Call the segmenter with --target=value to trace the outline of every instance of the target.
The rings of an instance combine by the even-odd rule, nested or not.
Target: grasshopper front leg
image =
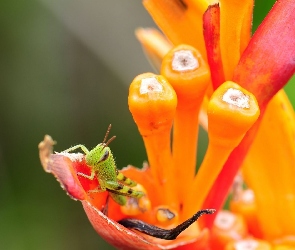
[[[75,150],[79,148],[85,153],[85,155],[89,154],[89,151],[84,145],[80,144],[75,146],[69,148],[69,149],[62,151],[66,153],[67,153]]]
[[[95,176],[95,172],[93,171],[92,170],[91,175],[87,175],[81,172],[77,172],[77,175],[81,176],[90,180],[93,180]]]
[[[85,153],[85,155],[89,154],[89,151],[84,145],[81,144],[71,147],[70,148],[63,151],[61,152],[63,153],[67,153],[75,150],[79,148]],[[81,176],[90,180],[93,180],[95,176],[95,171],[91,171],[91,175],[87,175],[83,173],[79,172],[77,172],[77,175]]]

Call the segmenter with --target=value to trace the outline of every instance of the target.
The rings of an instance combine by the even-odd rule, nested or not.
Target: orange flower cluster
[[[136,34],[152,64],[161,74],[145,73],[137,76],[130,85],[128,101],[130,110],[146,147],[148,162],[142,170],[129,166],[121,171],[125,175],[140,184],[135,188],[147,194],[140,199],[128,198],[126,206],[120,206],[112,200],[107,201],[107,194],[88,192],[99,185],[97,179],[89,180],[76,173],[90,174],[83,155],[69,154],[52,154],[53,141],[48,137],[39,145],[42,164],[45,170],[54,174],[68,193],[74,198],[82,201],[85,210],[95,230],[105,239],[119,249],[224,249],[228,250],[259,249],[295,249],[295,170],[294,166],[295,152],[294,136],[295,132],[295,118],[293,110],[282,88],[295,72],[295,2],[291,0],[279,0],[251,38],[253,0],[238,1],[232,0],[220,0],[218,4],[203,0],[144,0],[143,4],[166,36],[153,29],[137,29]],[[165,229],[171,229],[189,218],[199,210],[205,208],[215,208],[218,212],[213,215],[206,215],[183,232],[175,240],[165,241],[126,228],[116,222],[122,219],[134,218]],[[208,131],[209,143],[205,157],[196,172],[199,123]],[[221,210],[230,190],[233,190],[228,211]],[[107,204],[108,214],[101,213]]]

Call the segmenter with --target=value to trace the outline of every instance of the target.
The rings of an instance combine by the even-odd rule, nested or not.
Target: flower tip
[[[195,70],[199,68],[200,66],[198,59],[194,56],[192,51],[190,50],[177,50],[179,51],[175,51],[172,62],[171,61],[172,70],[180,72],[185,72]]]
[[[209,132],[209,136],[213,132],[215,138],[219,137],[224,139],[237,138],[235,139],[242,138],[244,135],[251,127],[256,121],[259,117],[260,111],[257,101],[254,95],[244,89],[237,84],[231,81],[227,81],[220,86],[212,95],[208,105]],[[224,126],[220,126],[221,123]]]
[[[177,100],[176,93],[168,82],[164,77],[160,75],[156,75],[152,73],[146,73],[138,76],[134,79],[130,86],[128,100],[129,108],[136,123],[142,135],[150,134],[153,131],[165,128],[166,129],[171,126],[174,116],[177,104]]]
[[[39,150],[39,155],[42,166],[45,172],[53,174],[62,187],[72,199],[79,200],[85,200],[87,195],[80,183],[77,176],[73,166],[73,162],[70,158],[65,155],[61,154],[53,154],[53,147],[56,143],[50,135],[45,135],[44,140],[40,142],[38,146]]]
[[[210,73],[208,68],[200,53],[194,47],[184,44],[175,47],[167,53],[163,60],[161,68],[161,74],[165,76],[171,84],[175,90],[179,98],[186,99],[190,97],[195,99],[203,95],[209,84],[210,80]]]
[[[38,146],[39,152],[39,157],[44,170],[44,171],[49,172],[51,171],[48,168],[48,163],[50,155],[53,153],[53,147],[56,143],[57,142],[53,141],[52,137],[48,135],[45,135],[44,138],[44,140],[40,142]]]

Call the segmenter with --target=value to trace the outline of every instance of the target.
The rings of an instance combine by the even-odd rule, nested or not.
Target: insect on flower
[[[99,189],[90,190],[90,192],[99,192],[108,191],[113,200],[120,205],[126,205],[126,196],[137,198],[144,196],[144,192],[138,191],[131,188],[136,186],[138,184],[136,182],[125,176],[117,170],[115,161],[112,152],[108,146],[116,137],[114,136],[106,141],[110,131],[112,125],[109,125],[106,134],[102,143],[100,143],[91,150],[89,151],[83,144],[79,144],[68,149],[63,151],[62,153],[67,153],[75,150],[80,148],[85,154],[85,159],[86,163],[90,168],[91,172],[90,176],[79,172],[76,174],[88,179],[93,180],[96,175],[100,185]]]
[[[100,143],[90,151],[83,145],[79,144],[61,152],[61,153],[52,154],[53,150],[53,145],[56,143],[48,134],[39,145],[40,155],[41,162],[46,172],[53,173],[57,179],[67,191],[70,196],[81,200],[85,199],[80,188],[82,188],[81,184],[73,184],[76,180],[74,176],[78,175],[92,181],[96,177],[101,187],[88,190],[88,192],[102,192],[107,191],[114,201],[121,206],[125,206],[127,210],[130,209],[130,202],[137,204],[139,210],[143,213],[146,211],[138,203],[137,199],[146,197],[147,200],[143,201],[143,207],[148,209],[149,205],[145,204],[148,199],[144,191],[132,189],[131,187],[139,188],[138,184],[117,170],[113,155],[108,145],[116,138],[114,136],[107,140],[111,126],[110,124],[102,143]],[[127,228],[139,231],[145,234],[158,238],[168,240],[176,239],[177,236],[204,214],[211,214],[215,212],[215,209],[203,209],[194,214],[190,218],[179,224],[175,227],[170,229],[166,229],[158,227],[140,220],[126,218],[120,220],[117,222]],[[77,149],[81,149],[85,154],[84,160],[86,164],[90,169],[90,175],[80,172],[75,172],[75,174],[67,167],[67,163],[71,162],[75,158],[69,157],[68,153]],[[108,200],[107,198],[106,207],[102,210],[103,214],[107,214],[108,210]],[[165,212],[174,215],[171,210],[162,208]],[[131,198],[128,201],[126,196]]]

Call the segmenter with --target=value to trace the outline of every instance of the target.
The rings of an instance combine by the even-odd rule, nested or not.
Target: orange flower
[[[97,232],[110,243],[120,249],[273,249],[285,249],[295,245],[295,192],[294,175],[295,146],[293,139],[295,128],[294,113],[285,95],[281,89],[295,72],[295,2],[291,0],[279,0],[252,37],[250,32],[253,1],[220,0],[220,4],[209,5],[205,0],[146,0],[142,2],[171,43],[160,33],[152,29],[138,29],[136,34],[153,65],[160,71],[160,75],[146,73],[135,77],[129,88],[128,105],[146,147],[148,162],[141,171],[131,166],[122,170],[123,174],[140,184],[136,188],[146,194],[140,199],[128,198],[126,205],[121,206],[108,197],[107,192],[87,192],[100,186],[97,179],[90,180],[76,173],[91,174],[83,154],[52,153],[53,140],[47,137],[39,144],[41,161],[45,170],[54,174],[70,196],[81,201],[90,221]],[[129,230],[116,222],[125,219],[136,219],[168,230],[187,220],[199,210],[207,208],[217,209],[219,213],[205,216],[181,233],[175,240],[167,241],[138,232],[139,228],[132,226]],[[199,122],[208,130],[209,144],[204,160],[196,174],[196,158]],[[234,195],[230,203],[230,211],[220,211],[236,176]],[[243,181],[236,177],[240,168],[248,189],[243,191]],[[103,212],[108,207],[107,217]]]

